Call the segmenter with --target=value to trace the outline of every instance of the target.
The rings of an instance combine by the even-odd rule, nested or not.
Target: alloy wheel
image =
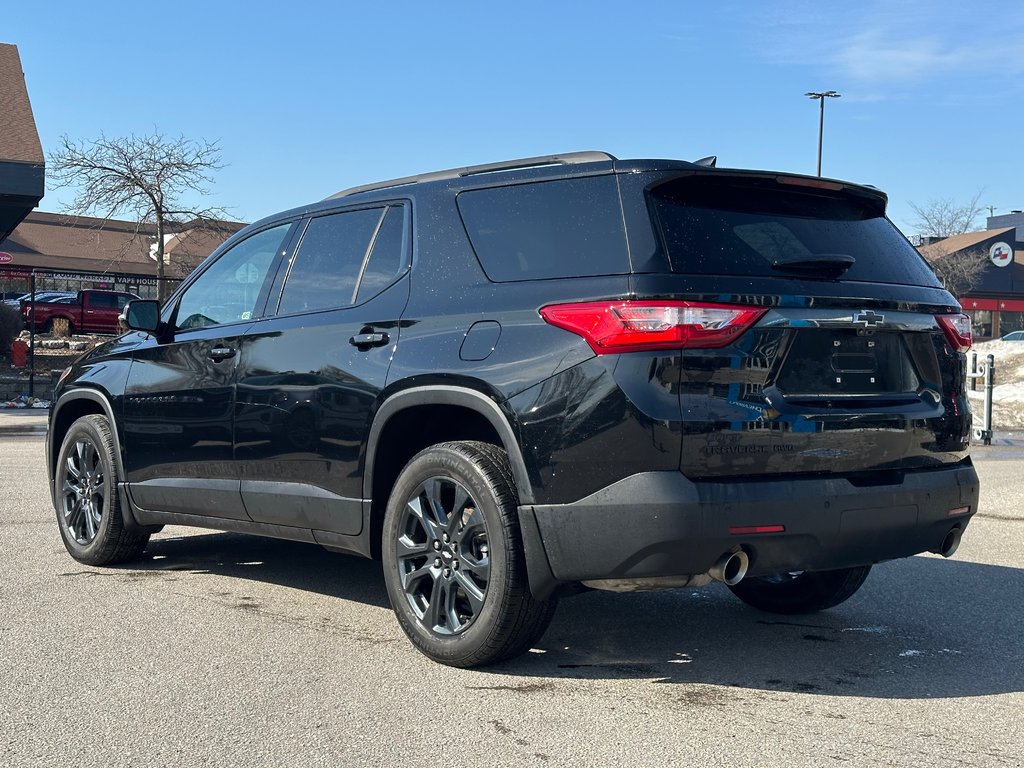
[[[87,545],[95,539],[99,529],[108,490],[103,465],[95,444],[90,439],[80,438],[75,442],[73,450],[68,454],[63,470],[61,510],[67,530],[78,544]]]
[[[422,626],[440,635],[457,635],[470,627],[483,609],[490,577],[489,545],[484,517],[468,490],[452,478],[441,476],[428,478],[415,489],[406,502],[400,521],[396,555],[401,588],[409,605]]]

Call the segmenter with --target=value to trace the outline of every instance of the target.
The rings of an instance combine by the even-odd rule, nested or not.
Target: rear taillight
[[[948,341],[956,352],[965,352],[972,346],[972,331],[970,318],[963,314],[951,314],[949,315],[939,315],[935,316]]]
[[[718,348],[728,345],[756,323],[767,310],[763,308],[712,303],[680,301],[604,301],[583,303],[551,305],[540,309],[540,315],[549,323],[582,336],[597,354],[688,348]]]

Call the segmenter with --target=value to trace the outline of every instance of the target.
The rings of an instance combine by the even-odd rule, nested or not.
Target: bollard
[[[994,374],[995,370],[994,355],[989,354],[983,362],[981,373],[974,370],[966,374],[971,383],[972,390],[976,390],[976,380],[983,379],[984,401],[982,414],[981,425],[973,428],[974,439],[981,442],[985,445],[991,445],[993,433],[993,416]],[[977,354],[972,352],[971,361],[971,369],[977,369]]]
[[[994,355],[989,354],[986,359],[985,382],[985,434],[983,440],[984,445],[991,445],[993,429],[992,409],[993,403],[994,376],[995,370]]]

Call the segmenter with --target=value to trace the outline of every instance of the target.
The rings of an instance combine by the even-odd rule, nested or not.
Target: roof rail
[[[430,181],[459,178],[474,175],[509,170],[539,167],[563,164],[577,164],[610,161],[617,159],[609,153],[598,151],[583,151],[554,155],[542,156],[457,168],[433,172],[357,186],[346,189],[328,197],[327,200],[340,198],[363,192]]]

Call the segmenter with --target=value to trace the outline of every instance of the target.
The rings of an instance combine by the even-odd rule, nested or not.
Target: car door
[[[362,470],[359,457],[369,429],[372,407],[384,385],[408,296],[409,214],[405,204],[389,204],[339,211],[309,219],[288,264],[282,267],[283,287],[278,298],[272,297],[266,317],[246,331],[239,364],[235,419],[235,457],[240,472],[242,499],[253,521],[351,535],[359,534],[362,526]]]
[[[242,337],[262,311],[292,223],[286,223],[258,231],[230,248],[199,275],[161,314],[168,330],[160,339],[152,337],[134,355],[127,382],[124,403],[124,469],[134,503],[144,509],[221,518],[248,519],[240,496],[238,474],[233,455],[233,434],[235,375]]]

